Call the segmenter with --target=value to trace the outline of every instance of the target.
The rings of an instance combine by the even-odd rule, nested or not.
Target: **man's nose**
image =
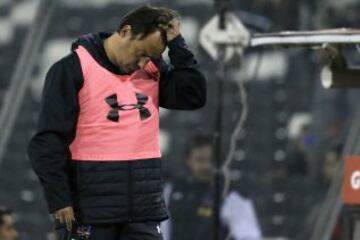
[[[140,59],[138,65],[142,70],[149,61],[151,59],[148,57],[143,57],[141,58]]]

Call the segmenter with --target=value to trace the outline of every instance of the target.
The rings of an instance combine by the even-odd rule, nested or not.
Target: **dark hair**
[[[11,215],[12,213],[13,212],[9,209],[5,207],[1,206],[0,207],[0,227],[4,224],[3,220],[3,216],[7,215]]]
[[[132,34],[135,36],[141,35],[141,39],[152,33],[157,32],[155,31],[160,31],[165,44],[167,43],[166,35],[166,31],[158,25],[167,25],[174,18],[179,18],[179,14],[174,10],[163,7],[159,7],[143,6],[132,11],[124,16],[117,30],[119,33],[125,25],[130,25],[132,30]]]
[[[186,156],[186,160],[189,157],[193,150],[204,146],[209,146],[209,145],[213,147],[213,139],[210,135],[202,134],[197,134],[193,136],[188,143],[188,144],[185,151]]]

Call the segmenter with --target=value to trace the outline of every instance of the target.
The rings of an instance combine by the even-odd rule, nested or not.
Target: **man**
[[[14,223],[14,218],[11,211],[10,210],[3,207],[0,207],[0,240],[15,240],[18,238],[18,234],[15,228]]]
[[[204,106],[206,99],[206,88],[204,76],[199,72],[195,58],[186,45],[179,31],[180,22],[178,14],[170,9],[145,6],[135,10],[124,17],[115,33],[103,33],[89,34],[79,38],[72,46],[72,53],[54,64],[48,72],[45,83],[37,133],[29,144],[28,151],[33,166],[43,186],[49,209],[58,223],[66,224],[66,229],[59,227],[58,232],[63,240],[67,237],[87,239],[134,239],[149,240],[162,239],[159,222],[168,218],[162,194],[162,186],[159,141],[159,106],[170,109],[191,110]],[[161,55],[167,46],[169,48],[170,66],[163,61]]]
[[[213,186],[212,182],[214,169],[212,161],[214,155],[212,138],[208,136],[200,134],[193,137],[189,143],[186,150],[186,164],[190,174],[185,178],[178,178],[171,183],[166,185],[164,192],[165,197],[169,205],[171,219],[162,224],[162,228],[164,232],[165,240],[193,240],[212,239],[213,229]],[[221,212],[222,227],[221,231],[222,239],[228,239],[230,232],[233,240],[249,239],[256,240],[261,239],[261,231],[259,227],[256,215],[251,201],[245,198],[236,191],[231,191],[223,202]]]
[[[314,199],[313,204],[309,210],[304,222],[302,228],[301,234],[298,234],[296,240],[305,239],[310,239],[313,232],[314,226],[321,212],[322,203],[324,202],[328,192],[331,183],[336,176],[340,164],[341,158],[341,154],[343,150],[343,147],[340,143],[339,145],[331,146],[324,152],[324,159],[321,167],[321,171],[316,182],[317,185],[311,193],[310,193]],[[344,210],[342,210],[337,218],[336,223],[332,231],[331,240],[337,240],[344,239],[344,225],[343,227],[344,219]]]

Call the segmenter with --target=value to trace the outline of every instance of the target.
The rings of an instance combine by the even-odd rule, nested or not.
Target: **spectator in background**
[[[166,185],[164,195],[168,202],[171,219],[161,225],[164,234],[165,240],[196,240],[211,239],[213,231],[212,219],[213,213],[213,167],[212,163],[214,151],[212,143],[212,138],[204,135],[197,135],[190,141],[186,151],[186,164],[189,171],[189,175],[183,178],[179,178]],[[245,198],[235,191],[232,191],[223,202],[221,213],[223,227],[222,231],[223,240],[231,231],[233,239],[261,239],[261,233],[253,206],[251,201]]]
[[[329,186],[332,180],[336,175],[338,167],[339,167],[340,157],[342,151],[342,147],[340,146],[334,146],[336,147],[331,147],[327,150],[325,154],[322,172],[322,177],[323,189],[326,190]]]
[[[0,240],[16,240],[18,237],[18,233],[14,225],[15,220],[12,214],[12,211],[4,207],[0,207]]]
[[[320,174],[319,188],[315,189],[314,193],[317,193],[315,204],[312,209],[309,213],[305,222],[304,230],[302,235],[295,239],[306,239],[310,239],[317,218],[320,214],[321,208],[323,204],[331,182],[336,175],[339,166],[342,149],[341,145],[328,148],[324,155],[324,159],[322,167],[322,171]],[[342,229],[343,212],[341,212],[338,218],[334,229],[332,235],[331,240],[342,240],[343,227]]]
[[[331,182],[336,176],[341,158],[341,155],[343,147],[341,146],[333,146],[328,149],[325,154],[324,159],[322,173],[321,185],[319,190],[320,194],[321,203],[325,200],[327,192],[328,192]],[[343,223],[344,212],[342,211],[341,211],[336,222],[332,235],[330,240],[339,240],[343,239],[343,227],[342,223]]]

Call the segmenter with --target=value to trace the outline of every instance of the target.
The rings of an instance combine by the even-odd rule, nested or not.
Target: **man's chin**
[[[123,70],[123,73],[126,75],[130,75],[135,72],[134,71],[134,70]]]
[[[199,179],[197,180],[204,183],[210,183],[212,180],[212,176],[210,175],[200,175],[195,178]]]

